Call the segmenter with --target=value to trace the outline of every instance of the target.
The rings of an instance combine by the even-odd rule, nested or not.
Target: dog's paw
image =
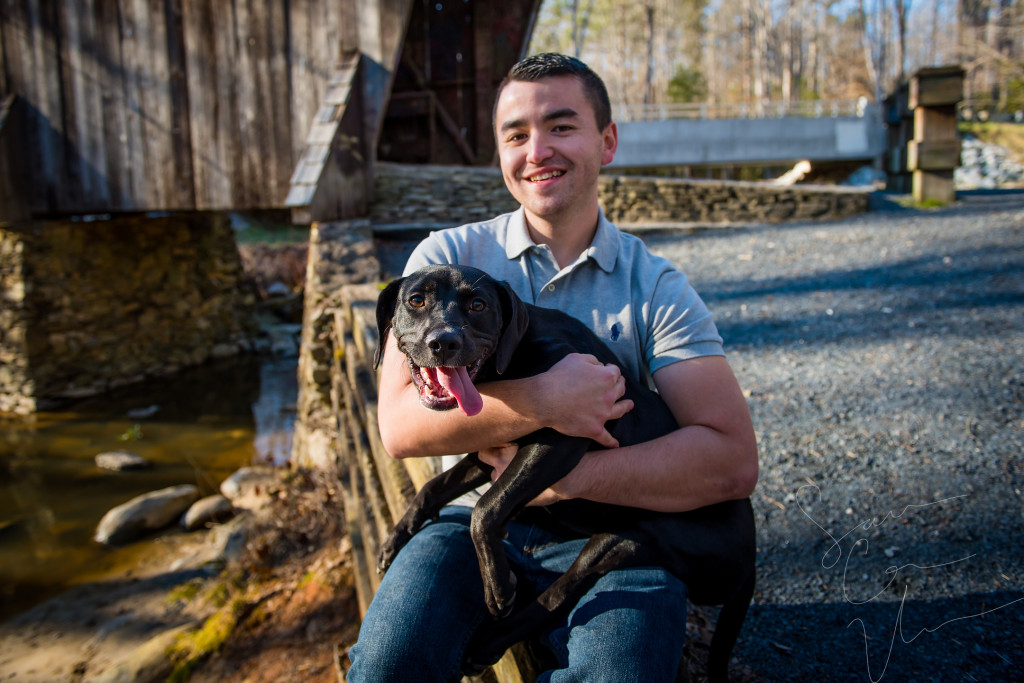
[[[409,538],[403,535],[393,531],[381,546],[377,558],[377,566],[378,574],[384,574],[391,565],[401,548],[405,545]]]
[[[516,602],[516,591],[517,579],[514,573],[510,570],[507,585],[501,585],[488,588],[485,584],[485,599],[488,609],[493,616],[499,619],[506,617],[512,612]]]

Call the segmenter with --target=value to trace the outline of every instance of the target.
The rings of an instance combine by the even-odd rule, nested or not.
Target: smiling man
[[[392,338],[386,339],[379,394],[379,427],[386,448],[395,458],[441,456],[477,451],[498,477],[515,453],[514,440],[545,427],[598,441],[606,449],[590,452],[569,475],[535,499],[534,506],[575,498],[662,511],[682,511],[749,496],[757,481],[757,449],[749,414],[709,311],[681,272],[649,252],[640,240],[621,232],[605,218],[598,202],[599,169],[613,159],[618,140],[604,83],[578,59],[543,53],[515,64],[500,87],[494,110],[494,126],[503,178],[521,209],[491,220],[431,234],[411,255],[405,274],[435,262],[472,265],[508,282],[524,301],[564,311],[586,323],[616,353],[624,371],[656,388],[674,414],[680,429],[653,441],[620,448],[603,425],[632,409],[619,368],[600,364],[591,356],[571,354],[541,376],[482,384],[472,417],[461,411],[433,412],[422,407],[405,359]],[[449,506],[437,522],[426,525],[397,556],[378,589],[351,652],[350,681],[458,681],[466,646],[477,627],[489,618],[468,525],[473,497]],[[565,620],[539,634],[557,662],[539,681],[673,681],[685,638],[687,586],[659,566],[616,570],[602,577]],[[525,593],[543,591],[570,566],[586,540],[562,538],[542,523],[511,522],[504,548]]]

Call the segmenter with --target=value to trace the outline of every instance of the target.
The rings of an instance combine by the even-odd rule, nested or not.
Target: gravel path
[[[1024,507],[1024,191],[962,193],[956,204],[942,210],[911,211],[883,201],[880,209],[850,220],[704,230],[682,237],[677,233],[647,234],[648,245],[683,268],[715,312],[732,364],[746,392],[760,443],[761,477],[753,502],[759,525],[759,588],[736,655],[766,681],[1019,681],[1024,660]]]

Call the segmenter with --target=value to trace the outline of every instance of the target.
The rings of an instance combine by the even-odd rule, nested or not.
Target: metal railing
[[[864,117],[872,104],[865,96],[853,100],[809,101],[713,104],[709,103],[685,104],[619,105],[613,106],[613,119],[617,122],[649,121],[679,119],[717,119],[802,117],[807,118],[834,117]]]

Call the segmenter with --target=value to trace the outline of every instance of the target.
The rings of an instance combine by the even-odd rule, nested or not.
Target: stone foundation
[[[0,228],[0,412],[30,413],[47,400],[86,396],[250,349],[256,330],[252,313],[254,298],[243,285],[243,272],[228,217],[220,214],[194,213],[162,216],[130,216],[87,221],[37,221]]]
[[[860,188],[825,185],[780,186],[758,182],[656,178],[603,174],[599,181],[599,201],[609,219],[625,229],[632,227],[704,224],[708,225],[750,222],[775,222],[804,219],[837,219],[867,211],[870,191]],[[499,169],[434,166],[409,166],[381,163],[376,168],[375,198],[369,217],[374,226],[380,228],[408,225],[447,226],[485,220],[516,209],[518,205],[506,189]]]

